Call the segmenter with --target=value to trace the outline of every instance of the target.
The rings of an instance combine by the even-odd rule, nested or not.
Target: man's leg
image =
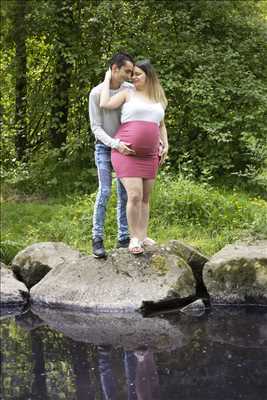
[[[101,387],[104,400],[117,400],[116,385],[115,378],[113,374],[112,368],[111,351],[111,346],[107,345],[105,346],[98,346],[98,353],[99,363],[98,361],[101,384]]]
[[[110,149],[106,146],[101,144],[97,144],[95,154],[95,162],[97,167],[98,175],[98,181],[99,185],[95,203],[94,207],[92,236],[93,238],[93,252],[96,257],[106,257],[105,251],[103,246],[104,230],[104,224],[105,220],[106,210],[107,203],[111,193],[112,175],[111,177],[112,169],[110,158]]]
[[[132,351],[124,351],[124,361],[125,373],[127,381],[128,396],[127,400],[137,400],[136,388],[135,383],[136,379],[136,375],[137,359],[134,352]]]
[[[118,247],[128,247],[129,241],[129,237],[128,226],[126,210],[127,202],[127,193],[122,183],[119,179],[116,179],[117,193],[117,215],[118,237]]]

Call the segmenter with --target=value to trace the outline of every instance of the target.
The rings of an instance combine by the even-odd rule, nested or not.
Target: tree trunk
[[[18,160],[21,160],[25,157],[27,148],[26,115],[27,78],[26,76],[27,68],[26,45],[26,26],[25,22],[26,8],[26,0],[16,0],[14,14],[14,36],[16,52],[15,54],[16,76],[16,89],[15,87],[16,95],[15,122],[16,129],[15,142],[16,151]]]
[[[72,4],[72,0],[58,0],[57,3],[56,19],[57,29],[57,44],[56,49],[57,53],[56,58],[55,75],[53,87],[53,93],[51,111],[50,140],[53,147],[58,148],[62,147],[66,143],[67,135],[67,127],[69,104],[69,96],[68,92],[71,84],[71,78],[72,66],[68,61],[66,55],[69,50],[69,46],[70,37],[67,37],[72,34],[72,29],[73,21],[71,8]]]
[[[53,96],[53,104],[51,108],[51,116],[50,139],[53,147],[59,148],[66,143],[67,135],[68,108],[69,105],[68,92],[70,85],[70,65],[66,61],[62,54],[58,56],[55,74]]]

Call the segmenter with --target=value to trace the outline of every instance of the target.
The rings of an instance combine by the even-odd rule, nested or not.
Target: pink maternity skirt
[[[160,134],[159,127],[155,122],[137,121],[130,121],[122,124],[119,128],[115,136],[115,137],[128,144],[136,153],[135,155],[123,155],[113,148],[111,156],[112,164],[118,178],[129,177],[141,177],[147,179],[154,179],[156,176],[159,164],[159,142]]]

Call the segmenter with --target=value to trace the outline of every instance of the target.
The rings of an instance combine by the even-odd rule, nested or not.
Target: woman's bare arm
[[[163,164],[167,157],[169,145],[168,146],[168,141],[167,130],[165,125],[164,118],[160,123],[160,138],[162,142],[162,148],[160,154],[161,159],[160,164]]]

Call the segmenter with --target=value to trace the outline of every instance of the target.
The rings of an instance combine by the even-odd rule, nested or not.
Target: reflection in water
[[[81,400],[85,399],[90,400],[95,400],[95,389],[92,380],[90,372],[90,363],[88,357],[88,346],[83,343],[79,343],[75,342],[71,339],[68,340],[68,345],[70,352],[76,390],[76,396],[77,400]]]
[[[112,369],[111,352],[111,346],[98,346],[99,362],[99,370],[100,374],[101,386],[103,394],[104,399],[107,400],[112,400],[116,399],[116,384]]]
[[[2,371],[1,381],[2,385],[1,397],[5,400],[31,399],[42,400],[152,400],[176,400],[179,392],[179,400],[262,400],[267,397],[267,310],[217,310],[200,319],[194,319],[183,316],[172,323],[173,329],[182,330],[188,341],[177,341],[173,337],[176,347],[166,351],[160,343],[158,350],[147,345],[145,339],[135,347],[127,346],[127,338],[123,337],[124,347],[99,344],[98,338],[94,336],[96,343],[79,342],[45,326],[41,320],[29,314],[16,323],[12,318],[2,320],[2,353],[1,357]],[[85,337],[91,334],[91,326],[83,325],[77,330],[78,318],[76,314],[69,321],[76,319],[75,329]],[[164,345],[172,344],[161,335]],[[135,343],[130,337],[129,344]],[[161,334],[163,325],[159,325]]]
[[[39,400],[47,400],[47,393],[46,378],[45,367],[44,350],[41,333],[37,329],[29,332],[30,335],[32,352],[33,370],[33,381],[31,391],[31,395],[32,393],[34,399]]]
[[[159,393],[159,380],[157,370],[155,363],[154,356],[152,352],[148,350],[144,351],[138,351],[134,353],[137,360],[137,365],[135,381],[137,400],[160,400]]]
[[[149,349],[142,349],[135,351],[124,351],[124,358],[125,376],[126,374],[128,400],[159,400],[159,382],[157,370],[153,354]],[[102,392],[105,400],[113,400],[117,399],[117,392],[116,381],[112,369],[111,346],[98,346],[100,376]]]

